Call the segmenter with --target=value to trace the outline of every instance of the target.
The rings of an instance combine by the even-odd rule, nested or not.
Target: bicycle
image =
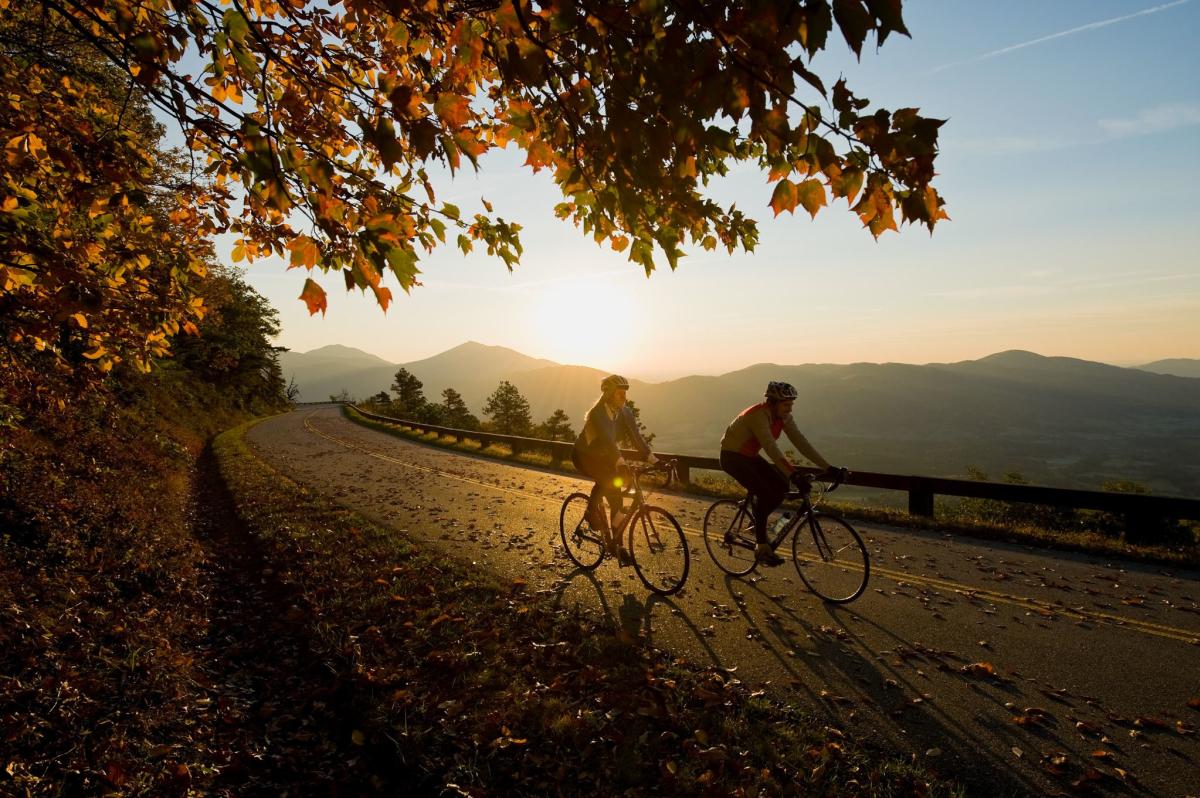
[[[791,533],[793,562],[802,581],[815,594],[830,603],[849,603],[864,593],[869,577],[870,565],[868,552],[856,530],[836,514],[817,510],[812,495],[816,475],[806,474],[797,479],[797,485],[785,496],[785,500],[801,500],[800,511],[781,525],[778,520],[769,533],[774,535],[771,546],[776,549]],[[733,576],[743,576],[754,570],[758,564],[755,556],[756,540],[751,509],[752,496],[748,493],[741,501],[725,499],[715,502],[706,513],[703,525],[704,542],[711,558],[722,571]],[[812,549],[808,548],[800,533],[802,524],[811,532]],[[823,492],[832,492],[842,483],[836,477]]]
[[[681,589],[686,581],[690,565],[688,546],[681,527],[675,518],[663,508],[646,503],[640,480],[646,474],[657,471],[666,472],[668,485],[675,474],[676,460],[666,460],[652,466],[628,465],[629,486],[623,486],[622,494],[632,500],[623,529],[618,533],[627,537],[627,549],[631,555],[636,573],[648,589],[660,595],[673,595]],[[560,535],[568,557],[581,569],[592,571],[605,559],[606,552],[600,532],[592,528],[586,517],[590,499],[587,493],[577,492],[565,498],[560,513]]]

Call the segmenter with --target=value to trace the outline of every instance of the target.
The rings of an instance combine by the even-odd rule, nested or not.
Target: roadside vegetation
[[[1174,565],[1200,566],[1200,523],[1168,519],[1147,519],[1130,537],[1126,518],[1111,513],[986,500],[941,498],[937,504],[933,518],[914,517],[902,509],[838,501],[823,502],[823,506],[852,519],[1053,548]],[[509,447],[497,444],[481,447],[478,441],[422,432],[412,427],[368,418],[349,405],[343,409],[346,417],[362,425],[428,444],[574,474],[571,462],[557,462],[547,452],[525,451],[514,454]],[[717,472],[694,470],[686,492],[718,498],[741,498],[746,492],[726,475]],[[1145,487],[1129,482],[1106,484],[1101,489],[1145,493]],[[364,403],[363,409],[383,415],[387,408]],[[648,477],[646,484],[672,490],[653,475]],[[1023,485],[1021,474],[1009,473],[1004,481]],[[988,480],[987,474],[971,468],[972,479]]]

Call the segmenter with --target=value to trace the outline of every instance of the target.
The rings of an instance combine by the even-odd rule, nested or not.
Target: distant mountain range
[[[1176,359],[1164,359],[1136,367],[1142,370],[1162,374],[1194,378],[1200,378],[1200,359],[1174,358]]]
[[[828,459],[861,470],[948,476],[964,474],[971,465],[998,479],[1013,470],[1040,484],[1095,488],[1105,481],[1127,479],[1141,482],[1162,493],[1200,497],[1200,360],[1160,361],[1132,369],[1083,360],[1010,350],[973,361],[920,365],[880,363],[784,365],[758,364],[720,376],[694,376],[657,383],[633,381],[630,392],[659,451],[715,455],[724,426],[735,413],[758,400],[768,379],[791,381],[800,392],[795,415],[801,428]],[[280,360],[285,376],[294,376],[305,401],[322,400],[343,390],[360,399],[387,389],[401,365],[423,381],[427,399],[439,402],[443,388],[455,387],[476,414],[502,379],[510,380],[529,401],[536,421],[562,407],[576,426],[597,395],[603,371],[533,358],[509,349],[470,342],[424,360],[396,365],[351,347],[329,346],[306,353],[284,353]]]

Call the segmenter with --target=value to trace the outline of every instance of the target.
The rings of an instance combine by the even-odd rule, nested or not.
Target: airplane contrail
[[[1174,1],[1126,15],[1095,22],[995,50],[966,60],[948,63],[931,70],[931,74],[964,64],[978,62],[1014,51],[1081,32],[1104,27],[1138,17],[1160,12],[1190,2],[1190,0],[1174,0]]]

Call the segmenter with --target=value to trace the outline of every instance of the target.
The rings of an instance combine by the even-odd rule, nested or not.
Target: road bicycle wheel
[[[661,595],[670,595],[679,591],[685,583],[689,569],[689,552],[683,532],[676,519],[663,509],[652,506],[645,506],[631,519],[627,537],[636,572],[648,589]]]
[[[564,501],[560,514],[560,533],[564,548],[569,558],[580,568],[590,570],[598,566],[605,553],[600,531],[594,530],[586,519],[586,514],[590,500],[588,495],[583,493],[574,493]]]
[[[808,588],[827,602],[836,603],[847,603],[859,597],[865,589],[869,576],[869,558],[866,548],[857,532],[845,521],[836,515],[814,512],[811,519],[802,519],[793,536],[793,558],[798,574]]]
[[[745,575],[754,569],[756,563],[755,554],[756,543],[752,518],[748,512],[741,511],[739,502],[725,499],[715,502],[706,513],[703,523],[703,532],[705,545],[714,563],[725,573],[736,576]]]

